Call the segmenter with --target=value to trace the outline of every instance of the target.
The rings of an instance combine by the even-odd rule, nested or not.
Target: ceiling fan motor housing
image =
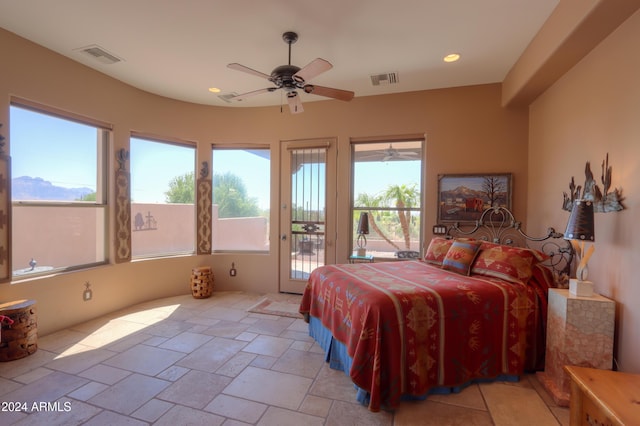
[[[297,82],[293,77],[301,68],[294,65],[282,65],[275,68],[272,72],[269,79],[272,82],[279,88],[292,89],[298,89]]]

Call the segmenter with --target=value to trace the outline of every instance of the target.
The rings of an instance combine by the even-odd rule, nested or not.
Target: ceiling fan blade
[[[255,70],[240,64],[236,63],[232,63],[227,65],[228,68],[235,70],[240,71],[260,77],[267,79],[271,76],[256,70]]]
[[[327,71],[332,68],[332,64],[325,60],[320,58],[317,58],[298,71],[293,75],[294,80],[298,82],[303,82],[307,81],[320,74]]]
[[[304,111],[300,98],[300,96],[298,96],[297,92],[289,92],[287,95],[287,99],[291,113],[294,114],[300,113]]]
[[[277,89],[278,88],[272,87],[268,88],[266,88],[253,91],[238,95],[231,98],[229,99],[240,101],[253,96],[264,93],[271,92]]]
[[[354,92],[338,89],[308,84],[304,86],[304,92],[308,93],[328,97],[344,101],[350,101],[354,96]]]

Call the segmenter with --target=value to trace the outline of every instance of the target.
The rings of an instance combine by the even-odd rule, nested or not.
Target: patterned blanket
[[[535,368],[540,350],[539,331],[544,329],[542,323],[546,305],[539,303],[538,296],[547,297],[535,284],[516,284],[487,277],[465,276],[438,268],[420,261],[404,261],[367,264],[327,265],[312,271],[300,307],[300,312],[317,318],[347,350],[352,360],[350,376],[356,385],[370,394],[369,410],[376,411],[396,408],[402,396],[422,397],[435,387],[453,387],[463,385],[474,379],[493,378],[502,375],[520,375],[526,370]]]

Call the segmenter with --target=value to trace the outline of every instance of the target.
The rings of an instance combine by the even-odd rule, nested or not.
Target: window
[[[13,277],[17,279],[54,271],[74,269],[107,262],[106,213],[106,153],[110,132],[107,125],[93,122],[55,111],[27,104],[12,103],[10,107],[10,133],[12,164],[11,184],[12,218],[12,261]]]
[[[353,235],[352,246],[355,251],[364,244],[362,239],[358,242],[358,224],[361,213],[368,213],[369,234],[365,235],[366,241],[366,254],[379,258],[408,257],[419,254],[420,250],[422,213],[423,140],[393,140],[395,141],[352,142],[353,179],[352,228]]]
[[[270,150],[266,148],[236,148],[214,147],[212,154],[212,198],[213,204],[212,215],[213,251],[269,251],[270,179]]]
[[[193,253],[195,245],[195,184],[194,177],[196,152],[195,146],[148,139],[140,137],[131,137],[130,144],[131,193],[132,257],[147,257]]]

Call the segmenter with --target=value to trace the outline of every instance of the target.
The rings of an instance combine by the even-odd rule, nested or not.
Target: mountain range
[[[21,201],[32,200],[65,201],[72,201],[81,199],[85,195],[95,192],[93,189],[85,187],[75,188],[67,188],[54,185],[50,182],[38,177],[21,176],[12,179],[11,194],[13,200]]]

